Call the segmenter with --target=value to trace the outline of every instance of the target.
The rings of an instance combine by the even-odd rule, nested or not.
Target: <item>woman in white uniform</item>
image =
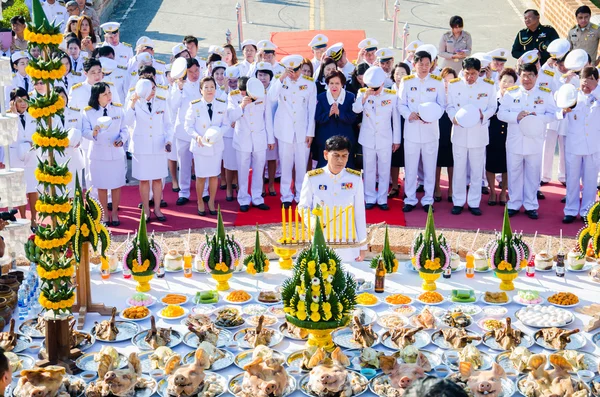
[[[9,148],[11,168],[23,168],[26,186],[27,199],[31,212],[31,227],[35,228],[37,225],[36,221],[37,213],[35,209],[35,204],[38,198],[38,184],[35,173],[38,163],[37,158],[38,152],[32,149],[32,137],[36,130],[37,124],[36,120],[27,112],[29,96],[23,88],[15,88],[10,94],[10,111],[18,116],[18,132],[17,139]],[[19,212],[22,218],[26,219],[26,206],[19,206]]]
[[[278,155],[277,140],[275,137],[275,143],[272,149],[268,149],[266,152],[266,161],[267,167],[266,176],[268,185],[263,187],[263,198],[267,194],[266,189],[268,189],[269,196],[277,196],[274,185],[278,169]],[[271,64],[267,62],[257,62],[254,77],[255,77],[262,82],[266,92],[268,92],[273,76],[273,72]],[[268,101],[266,105],[271,106],[271,113],[273,114],[276,108],[277,104],[270,101]]]
[[[122,104],[112,103],[112,96],[109,85],[100,81],[92,86],[89,104],[83,111],[83,136],[91,142],[88,154],[91,182],[98,191],[98,197],[103,208],[104,222],[111,226],[116,226],[120,224],[117,211],[120,203],[121,188],[125,183],[125,155],[123,143],[127,138],[128,132],[126,127],[124,113]],[[111,189],[112,205],[113,210],[109,220],[107,191]],[[97,119],[102,117],[109,117],[111,120],[109,125],[101,128]]]
[[[151,217],[149,205],[149,193],[151,187],[154,197],[162,197],[162,178],[168,177],[168,170],[167,153],[171,151],[172,130],[166,98],[156,94],[156,84],[153,79],[145,77],[140,79],[136,85],[136,91],[132,96],[127,106],[125,116],[126,124],[133,130],[129,149],[132,154],[132,176],[140,181],[139,188],[142,205],[148,222]],[[163,222],[167,219],[160,210],[160,200],[154,200],[154,213],[159,221]],[[137,92],[149,93],[145,99],[140,97]]]
[[[23,88],[27,94],[33,90],[33,83],[30,77],[27,75],[25,70],[29,61],[29,55],[24,51],[16,51],[11,56],[11,67],[14,74],[10,85],[5,87],[5,94],[6,103],[10,102],[10,95],[15,88]]]
[[[200,85],[202,98],[192,101],[185,118],[185,130],[191,136],[190,149],[194,157],[196,181],[196,191],[198,199],[198,213],[201,217],[206,215],[202,194],[206,180],[208,178],[209,192],[208,208],[211,215],[216,215],[215,202],[217,187],[217,178],[220,172],[224,146],[223,139],[218,139],[209,145],[205,145],[205,134],[210,127],[215,127],[219,130],[224,125],[228,124],[226,102],[216,97],[216,81],[211,77],[204,77]]]

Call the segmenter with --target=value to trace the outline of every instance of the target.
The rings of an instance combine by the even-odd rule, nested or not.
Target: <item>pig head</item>
[[[142,368],[141,363],[136,353],[134,352],[129,355],[128,367],[124,369],[117,369],[106,372],[102,381],[104,383],[102,393],[105,396],[111,394],[119,397],[132,396],[134,393],[136,384],[138,383],[138,379],[142,376]]]
[[[491,370],[483,371],[472,370],[470,365],[463,365],[469,363],[461,363],[460,367],[460,371],[462,378],[467,380],[466,382],[474,397],[499,397],[502,393],[502,379],[507,378],[504,369],[498,364],[494,363]]]
[[[167,373],[168,379],[167,393],[171,396],[177,397],[190,396],[194,395],[202,385],[205,379],[204,368],[206,367],[210,367],[210,359],[204,349],[198,348],[195,354],[195,362],[187,365],[178,367],[171,372]]]
[[[242,389],[245,395],[255,397],[271,397],[269,396],[279,397],[284,395],[288,383],[287,374],[283,366],[283,360],[276,358],[269,358],[265,359],[258,357],[244,367],[245,373],[242,383]]]
[[[325,352],[321,349],[317,350],[310,363],[313,368],[310,372],[308,387],[319,396],[326,396],[339,395],[347,397],[352,395],[352,387],[348,379],[348,372],[345,367],[350,363],[348,357],[343,354],[338,346],[331,354],[330,358],[326,356]],[[317,366],[313,366],[316,360],[320,360]]]
[[[21,377],[18,382],[13,394],[17,397],[56,397],[62,386],[63,378],[66,373],[65,368],[54,366],[50,366],[46,368],[40,368],[29,370],[25,370],[21,371]]]
[[[382,371],[389,376],[391,386],[400,392],[402,396],[406,388],[410,387],[415,380],[425,377],[425,372],[431,370],[431,365],[428,359],[423,353],[419,352],[417,357],[417,361],[413,364],[400,364],[394,356],[382,356],[379,358]]]

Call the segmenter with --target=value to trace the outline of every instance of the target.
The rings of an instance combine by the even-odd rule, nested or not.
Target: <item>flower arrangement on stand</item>
[[[416,235],[411,248],[411,255],[414,266],[423,280],[422,287],[424,291],[435,291],[437,287],[435,282],[450,264],[451,254],[451,249],[446,239],[442,233],[436,236],[435,228],[432,209],[430,208],[428,214],[426,226],[424,231]]]
[[[385,236],[384,241],[384,245],[382,253],[373,258],[370,263],[370,268],[376,269],[380,260],[383,260],[385,268],[387,274],[395,273],[398,269],[399,262],[396,258],[394,253],[390,250],[389,239],[388,228],[386,224]]]
[[[587,215],[584,219],[585,225],[577,232],[577,245],[576,249],[583,255],[598,259],[600,256],[600,229],[597,224],[600,220],[600,201],[596,201],[588,210]],[[600,198],[600,191],[599,196]]]
[[[252,254],[247,256],[244,260],[244,265],[246,266],[246,270],[249,274],[254,275],[268,272],[270,263],[266,256],[262,250],[260,244],[258,225],[257,226],[255,241],[255,245],[254,250]]]
[[[212,278],[217,281],[217,291],[225,291],[230,288],[228,281],[232,276],[233,271],[238,265],[243,253],[243,247],[235,238],[226,234],[222,218],[221,212],[219,207],[218,212],[217,233],[210,238],[206,234],[206,241],[200,245],[198,252],[207,273],[210,273]]]
[[[158,269],[162,255],[162,252],[159,245],[155,240],[153,235],[149,240],[147,233],[145,211],[142,209],[138,231],[126,248],[123,257],[123,266],[128,268],[131,272],[135,281],[139,283],[136,289],[139,292],[146,292],[150,291],[151,287],[149,283]]]
[[[333,249],[329,248],[326,244],[321,227],[320,219],[317,215],[312,244],[298,255],[293,270],[293,275],[284,281],[281,292],[287,321],[295,326],[305,329],[309,334],[307,345],[329,349],[334,349],[331,333],[335,329],[347,325],[356,302],[356,283],[352,276],[342,268],[340,259]]]
[[[502,231],[500,234],[496,234],[495,238],[486,244],[486,252],[489,264],[495,271],[496,276],[501,280],[500,289],[506,291],[510,291],[514,290],[513,280],[517,278],[519,271],[526,267],[531,254],[531,250],[528,244],[522,239],[522,235],[512,233],[507,208],[505,208]]]

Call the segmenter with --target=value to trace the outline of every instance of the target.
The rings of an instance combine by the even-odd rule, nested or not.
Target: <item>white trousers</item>
[[[418,202],[416,195],[417,179],[419,161],[422,160],[423,168],[423,182],[425,193],[421,200],[421,205],[431,205],[433,202],[433,195],[435,184],[437,158],[437,154],[439,145],[439,140],[426,143],[417,143],[404,140],[405,162],[405,190],[407,197],[404,203],[415,206]]]
[[[578,155],[566,153],[565,157],[566,163],[566,203],[564,211],[564,215],[578,216],[586,216],[589,208],[595,202],[597,191],[596,181],[599,169],[600,159],[600,153],[596,153],[589,155]]]
[[[238,179],[239,188],[237,198],[237,200],[240,206],[253,204],[258,205],[265,203],[262,194],[263,180],[261,172],[264,168],[266,160],[266,150],[254,152],[246,152],[236,151],[237,155]],[[252,168],[251,194],[248,193],[249,175],[250,168]]]
[[[553,163],[556,145],[558,140],[559,153],[558,160],[558,179],[561,183],[566,181],[565,172],[565,165],[566,167],[565,157],[564,136],[560,136],[556,130],[546,130],[546,137],[544,142],[541,179],[544,182],[550,182],[552,179]]]
[[[179,197],[190,198],[191,175],[191,171],[193,156],[192,152],[190,150],[190,142],[178,139],[176,139],[177,159],[179,167],[178,176],[179,186],[180,188]]]
[[[485,147],[473,148],[468,148],[456,145],[452,145],[454,164],[452,187],[453,194],[452,197],[454,206],[463,207],[466,201],[470,208],[479,208],[481,199],[481,175],[483,171],[485,154]],[[467,198],[467,184],[470,185]]]
[[[363,146],[363,160],[364,174],[365,202],[368,204],[387,204],[388,185],[390,178],[392,151],[391,144],[388,148],[376,150],[368,148]],[[379,190],[376,189],[376,184],[377,178],[379,181]]]
[[[520,210],[521,206],[528,210],[537,210],[539,206],[537,198],[537,193],[539,186],[540,172],[542,160],[542,154],[534,154],[526,155],[514,154],[507,150],[508,191],[509,194],[508,209],[515,210]]]
[[[290,202],[294,199],[299,204],[303,181],[306,171],[309,153],[309,149],[305,142],[289,143],[279,141],[279,157],[281,164],[281,181],[280,190],[282,202]],[[291,191],[292,173],[295,166],[295,194]]]

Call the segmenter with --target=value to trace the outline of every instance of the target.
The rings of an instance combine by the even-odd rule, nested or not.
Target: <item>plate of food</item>
[[[145,306],[132,306],[125,309],[121,312],[119,316],[124,320],[135,321],[141,321],[145,320],[150,317],[151,313],[149,309]]]
[[[572,293],[568,292],[557,292],[547,298],[547,302],[555,306],[563,308],[571,308],[576,306],[579,304],[579,300],[578,296]]]
[[[381,337],[382,344],[389,349],[396,350],[403,349],[411,345],[418,349],[420,349],[428,345],[432,341],[428,333],[424,331],[422,327],[398,327],[400,328],[390,329],[384,332]]]
[[[385,300],[386,303],[392,306],[407,305],[411,304],[413,300],[412,298],[404,294],[398,293],[394,293],[396,294],[391,294],[386,297]]]
[[[149,294],[143,293],[137,293],[127,299],[126,303],[130,306],[141,306],[150,307],[152,306],[158,301],[157,298]]]
[[[219,371],[224,369],[230,366],[234,361],[235,357],[232,353],[227,350],[218,348],[208,342],[203,342],[201,346],[208,353],[210,360],[210,367],[207,369],[210,371]],[[183,361],[185,365],[195,363],[195,351],[190,351],[184,356]]]
[[[238,305],[244,304],[250,302],[252,299],[252,294],[251,296],[248,292],[241,290],[237,290],[230,292],[223,300],[228,303]]]
[[[252,316],[264,314],[268,313],[269,307],[262,304],[249,304],[242,307],[242,311],[244,315]]]
[[[505,327],[506,323],[504,319],[495,318],[491,317],[483,317],[485,318],[479,320],[476,324],[484,331],[487,332],[494,331],[498,329],[503,329],[501,328]]]
[[[482,343],[482,338],[481,334],[462,328],[445,328],[434,332],[431,336],[432,343],[443,349],[461,349],[470,344],[477,346]]]
[[[415,313],[417,309],[412,305],[398,305],[393,308],[393,312],[407,317]]]
[[[364,334],[360,332],[357,327],[356,333],[355,330],[356,325],[354,322],[352,327],[341,328],[336,330],[332,333],[333,342],[338,346],[348,349],[359,349],[365,347],[371,347],[377,345],[380,341],[379,337],[369,326],[365,326],[361,329],[367,330]]]
[[[545,349],[553,351],[568,350],[575,350],[580,349],[586,344],[586,340],[585,336],[581,334],[579,329],[567,330],[555,327],[540,329],[534,335],[535,343]]]
[[[536,305],[534,306],[528,306],[520,309],[515,313],[515,317],[525,325],[536,328],[557,327],[563,327],[574,322],[575,318],[571,312],[554,306]]]
[[[463,312],[457,310],[453,311],[449,311],[442,317],[441,322],[444,326],[450,327],[461,328],[466,328],[472,324],[473,320],[471,316]]]
[[[545,384],[549,376],[549,371],[545,370],[538,371],[540,372],[531,371],[525,375],[519,376],[516,382],[518,392],[524,396],[534,396],[536,389],[540,388],[539,384]],[[588,396],[589,391],[584,383],[579,381],[575,376],[569,376],[571,383],[567,390],[562,396],[571,396],[575,395],[573,392],[581,391],[584,392],[576,395],[580,396]],[[561,386],[561,390],[565,390],[565,385]],[[560,382],[565,381],[569,378],[564,378]]]
[[[459,371],[459,364],[462,362],[469,362],[474,370],[489,370],[494,362],[494,358],[489,354],[481,351],[475,346],[470,344],[459,350],[447,350],[443,352],[442,357],[444,362],[452,371]]]
[[[422,327],[427,330],[430,330],[440,328],[442,324],[441,318],[435,316],[433,307],[426,306],[422,309],[420,313],[414,314],[409,320],[411,326],[418,327]]]
[[[242,318],[241,311],[237,307],[224,307],[216,310],[216,318],[214,324],[218,327],[229,329],[234,329],[239,327],[245,324],[245,320]]]
[[[217,306],[216,306],[212,304],[199,304],[193,307],[192,306],[191,312],[194,314],[210,315],[214,313],[217,309]]]
[[[480,301],[489,305],[494,305],[501,306],[510,304],[512,300],[510,296],[504,291],[498,292],[491,292],[487,291],[480,297]]]
[[[372,309],[359,307],[359,308],[354,309],[352,313],[352,318],[357,317],[361,323],[361,324],[366,325],[370,325],[376,322],[378,318],[378,316],[376,312]]]
[[[252,395],[247,392],[242,390],[242,386],[246,372],[243,372],[236,375],[229,380],[228,385],[228,390],[232,395],[237,396],[243,396]],[[287,397],[296,391],[297,384],[296,379],[292,376],[288,374],[286,387],[281,397]]]
[[[219,295],[217,291],[215,290],[208,290],[204,291],[197,291],[194,297],[193,302],[198,305],[211,304],[215,304],[219,302]]]
[[[245,350],[237,354],[234,360],[234,363],[238,368],[243,369],[247,364],[251,363],[254,359],[253,355],[256,349],[261,352],[265,352],[271,357],[285,362],[285,355],[278,351],[270,349],[267,351],[264,346],[262,346],[255,349],[249,350]]]
[[[278,319],[282,319],[285,318],[285,314],[284,310],[283,305],[273,305],[275,306],[270,306],[268,310],[268,313],[273,315],[277,317]]]
[[[592,263],[587,263],[585,254],[575,250],[571,250],[567,255],[566,262],[566,266],[567,270],[574,272],[584,272],[590,270],[592,267]]]
[[[585,351],[569,350],[561,350],[554,353],[563,357],[571,364],[572,368],[571,373],[575,373],[580,370],[589,370],[593,372],[597,372],[600,364],[600,356]]]
[[[268,305],[273,305],[281,303],[282,298],[280,293],[275,291],[260,291],[258,297],[257,296],[257,301],[263,304]]]
[[[178,305],[168,305],[161,310],[157,312],[157,316],[165,320],[177,320],[183,318],[187,316],[189,312],[189,310]]]
[[[489,262],[487,258],[487,254],[485,248],[479,248],[473,253],[474,261],[474,271],[478,273],[485,273],[490,271],[493,269],[489,266]]]
[[[13,373],[13,377],[20,376],[20,371],[34,368],[36,365],[36,360],[31,356],[19,353],[7,352],[3,352],[9,362],[9,367],[12,373]]]
[[[160,299],[161,303],[165,305],[182,305],[186,304],[189,300],[189,296],[182,294],[169,293],[164,296]]]
[[[493,306],[485,306],[482,308],[482,312],[484,316],[486,316],[494,318],[499,318],[507,316],[508,310],[506,307],[499,306],[495,306],[491,305]]]
[[[353,391],[352,397],[357,397],[361,395],[368,390],[368,386],[369,382],[366,377],[358,372],[352,371],[348,371],[347,374],[346,382],[348,382],[351,387]],[[298,388],[301,392],[307,396],[312,397],[324,397],[316,392],[311,388],[311,373],[307,373],[301,378],[298,383]],[[318,385],[319,381],[314,383]]]
[[[272,347],[280,343],[283,339],[283,334],[278,330],[266,327],[260,319],[256,327],[246,328],[237,331],[233,336],[233,340],[238,343],[241,348],[255,348],[260,345],[263,345],[268,347]],[[262,319],[264,316],[260,315]]]
[[[457,303],[472,303],[476,302],[477,298],[473,289],[452,289],[451,294],[449,297],[449,301]]]
[[[120,353],[112,346],[103,346],[99,352],[89,353],[80,356],[75,362],[76,367],[84,371],[91,371],[98,372],[99,363],[103,360],[103,356],[108,356],[113,364],[114,368],[119,369],[123,368],[128,365],[128,358],[124,355]]]
[[[403,327],[409,325],[409,319],[399,314],[395,313],[389,313],[380,315],[376,323],[381,327],[386,329]]]
[[[514,296],[513,301],[518,304],[523,306],[538,305],[544,302],[544,298],[540,295],[538,291],[532,290],[519,290],[516,296]]]
[[[509,321],[506,321],[501,328],[494,331],[489,331],[484,334],[483,339],[483,343],[492,350],[499,351],[509,351],[519,347],[529,348],[534,345],[534,341],[532,337],[522,331],[511,326]]]
[[[356,306],[363,307],[372,307],[376,306],[380,304],[380,301],[378,297],[371,293],[367,292],[362,292],[356,296]]]
[[[520,374],[529,372],[532,368],[528,367],[529,359],[533,354],[528,348],[524,347],[517,347],[513,349],[514,350],[501,352],[497,354],[495,359],[496,363],[500,365],[504,370],[508,372]]]
[[[195,397],[219,397],[227,391],[227,380],[222,376],[214,372],[204,371],[205,378],[200,390],[196,391]],[[167,390],[168,386],[168,378],[164,378],[158,382],[157,394],[161,397],[171,397]]]
[[[251,326],[257,326],[260,318],[262,317],[263,319],[263,326],[271,326],[275,325],[278,321],[278,319],[274,316],[266,314],[260,314],[262,315],[258,315],[250,316],[246,318],[246,322]]]
[[[300,368],[300,373],[306,373],[310,372],[311,368],[308,368],[308,363],[314,353],[307,349],[302,349],[290,353],[287,357],[285,361],[288,367],[293,367]],[[361,357],[361,351],[365,351],[365,350],[373,352],[377,355],[377,352],[370,348],[366,348],[364,349],[346,350],[343,352],[348,358],[350,362],[346,368],[360,370],[360,364],[362,364]],[[354,360],[358,368],[352,365]],[[375,369],[371,366],[368,367]]]
[[[298,327],[286,321],[284,321],[278,328],[286,338],[294,340],[305,341],[307,340],[309,335],[307,330],[303,328]]]
[[[475,316],[479,315],[482,311],[481,307],[479,305],[473,304],[453,304],[448,310],[448,312],[458,312],[466,314],[470,316]]]
[[[115,321],[116,312],[115,308],[110,319],[99,322],[92,328],[91,333],[98,341],[110,343],[116,343],[129,340],[137,334],[140,330],[139,326],[136,322],[128,321]]]
[[[444,303],[444,298],[439,292],[435,291],[430,291],[422,293],[418,296],[416,300],[420,303],[426,305],[440,305]]]
[[[199,337],[202,337],[202,341],[207,340],[214,344],[219,348],[227,346],[231,341],[233,336],[231,332],[225,329],[216,328],[209,325],[207,327],[186,333],[183,338],[183,343],[193,349],[197,349],[201,342]]]
[[[24,335],[28,336],[32,338],[46,338],[45,331],[45,321],[41,315],[36,318],[26,320],[19,325],[19,331]]]
[[[161,346],[165,346],[171,348],[178,346],[182,341],[183,337],[179,332],[170,328],[164,328],[157,327],[142,331],[141,331],[132,338],[132,344],[139,348],[141,350],[155,350]]]

